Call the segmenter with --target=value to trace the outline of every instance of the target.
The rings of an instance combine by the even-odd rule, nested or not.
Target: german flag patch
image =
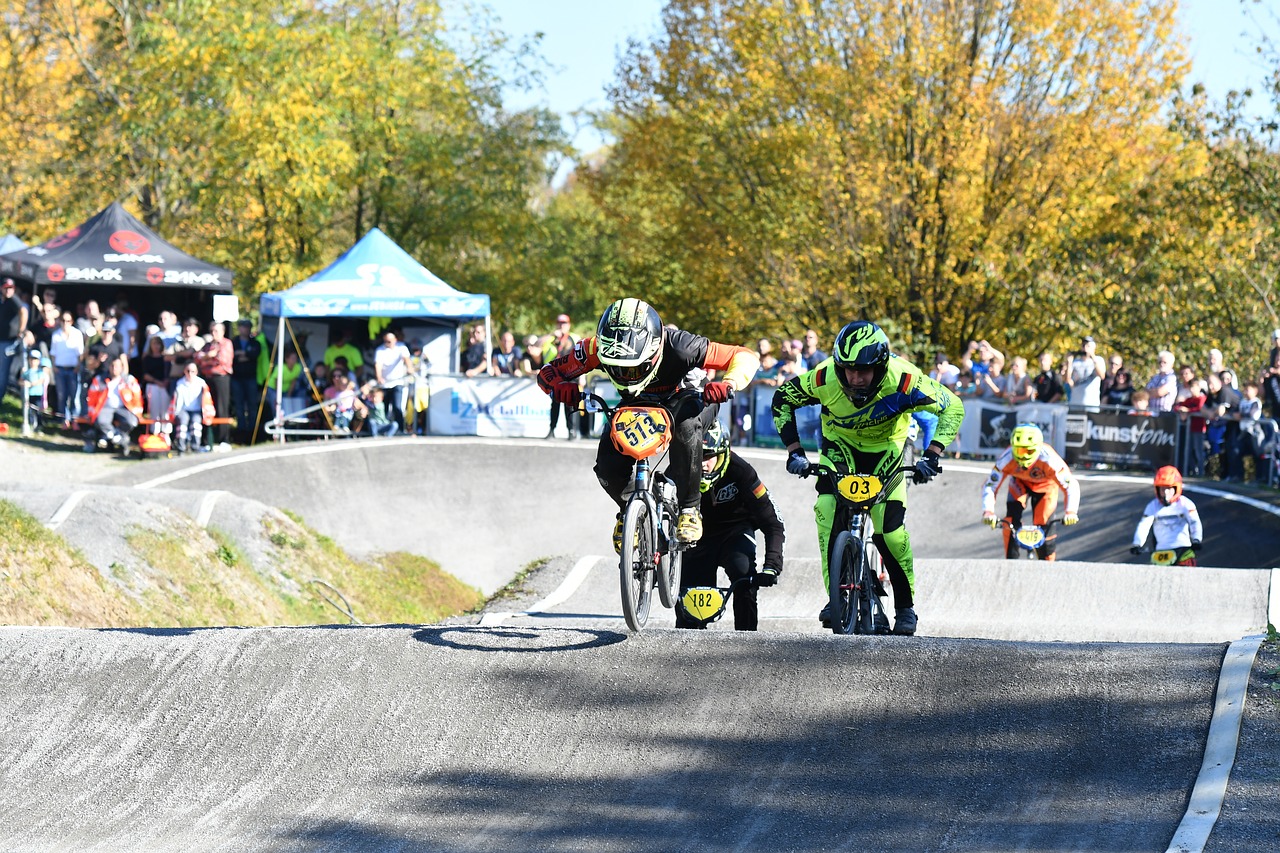
[[[815,387],[822,387],[826,382],[828,370],[824,370],[818,371],[815,376],[814,383]],[[830,370],[835,370],[834,361]]]
[[[899,393],[905,394],[909,393],[914,384],[915,375],[908,373],[904,373],[901,378],[898,390]]]
[[[763,498],[766,493],[767,493],[767,489],[763,483],[759,483],[753,491],[753,496],[757,499]]]

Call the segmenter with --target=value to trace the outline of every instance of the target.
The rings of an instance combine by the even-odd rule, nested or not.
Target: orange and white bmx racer
[[[1045,443],[1041,429],[1033,423],[1021,423],[1012,430],[1009,447],[998,458],[982,490],[982,521],[993,529],[1004,522],[1003,538],[1006,558],[1017,559],[1019,546],[1014,533],[1023,528],[1023,513],[1029,504],[1032,510],[1032,524],[1044,531],[1043,541],[1035,547],[1036,555],[1040,560],[1055,560],[1056,535],[1049,531],[1050,519],[1058,504],[1060,494],[1065,493],[1065,510],[1062,519],[1066,526],[1077,524],[1080,499],[1079,486],[1068,465],[1054,449]],[[996,497],[1005,480],[1009,481],[1005,519],[998,518],[995,509]]]

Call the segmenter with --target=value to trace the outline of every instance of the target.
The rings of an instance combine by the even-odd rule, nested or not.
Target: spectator
[[[1224,358],[1222,352],[1216,348],[1211,348],[1208,353],[1208,372],[1221,373],[1227,369],[1224,362]],[[1238,386],[1233,386],[1238,390]]]
[[[359,432],[368,413],[367,407],[351,385],[348,373],[335,370],[332,376],[333,385],[325,392],[325,410],[330,412],[335,428],[339,431],[354,435]]]
[[[128,456],[130,433],[137,428],[143,409],[141,389],[136,379],[125,371],[125,359],[117,358],[107,363],[106,374],[99,372],[92,378],[87,395],[88,415],[97,429],[99,449],[109,445],[119,449],[123,455]],[[85,449],[88,453],[94,451],[94,444],[86,442]]]
[[[1002,379],[1001,395],[1007,404],[1018,405],[1035,399],[1035,390],[1034,385],[1027,371],[1027,361],[1025,357],[1015,356],[1010,364],[1010,373]]]
[[[1272,331],[1272,346],[1268,358],[1268,364],[1274,365],[1277,354],[1280,354],[1280,327]]]
[[[74,319],[69,311],[63,311],[60,318],[60,328],[51,335],[50,357],[54,367],[54,376],[58,402],[63,418],[65,428],[70,428],[72,421],[81,415],[80,374],[81,364],[86,352],[83,334],[74,326]]]
[[[1146,386],[1150,396],[1150,409],[1156,414],[1170,412],[1177,397],[1177,378],[1173,372],[1174,360],[1174,354],[1166,349],[1158,352],[1156,372]]]
[[[1133,390],[1131,373],[1124,367],[1121,355],[1114,353],[1110,356],[1108,371],[1102,382],[1101,389],[1102,404],[1110,406],[1130,406]]]
[[[1264,437],[1259,423],[1262,413],[1262,404],[1258,394],[1259,389],[1256,382],[1246,381],[1239,393],[1240,397],[1234,415],[1237,427],[1235,431],[1235,443],[1232,449],[1230,466],[1232,478],[1248,481],[1256,478],[1256,458]],[[1224,386],[1227,376],[1232,371],[1224,371]]]
[[[395,417],[394,409],[386,402],[384,389],[380,386],[375,385],[370,389],[366,402],[368,413],[368,424],[372,437],[391,437],[397,434],[399,427],[399,423]]]
[[[977,381],[971,368],[962,368],[958,375],[955,387],[955,392],[959,398],[970,398],[980,396],[978,385]]]
[[[273,366],[267,382],[268,407],[274,409],[276,386],[280,386],[280,410],[275,419],[282,425],[287,420],[295,420],[297,413],[308,407],[303,392],[302,378],[303,370],[296,348],[290,347],[284,351],[283,366]]]
[[[499,350],[492,352],[491,375],[512,376],[517,375],[519,361],[522,355],[520,348],[516,346],[514,334],[508,330],[501,333],[499,341]]]
[[[42,312],[35,325],[33,332],[36,345],[45,355],[49,354],[53,331],[60,329],[60,317],[61,313],[57,305],[48,304],[32,310],[38,310]]]
[[[800,347],[794,345],[799,342],[793,340],[788,342],[783,348],[783,355],[780,361],[777,376],[777,384],[779,385],[805,372],[800,355]]]
[[[544,364],[543,355],[543,345],[538,335],[529,335],[525,340],[522,355],[518,363],[517,376],[535,376]]]
[[[1262,373],[1263,395],[1269,417],[1280,422],[1280,349],[1273,349],[1269,367]]]
[[[808,329],[805,334],[803,344],[800,353],[800,361],[806,371],[812,369],[827,358],[827,354],[818,347],[819,340],[817,332],[812,329]]]
[[[1039,354],[1038,359],[1040,371],[1032,381],[1035,392],[1035,399],[1040,402],[1045,403],[1061,402],[1064,394],[1064,389],[1058,373],[1053,370],[1053,356],[1051,352],[1045,351]]]
[[[1001,373],[1000,366],[989,361],[986,370],[982,372],[975,371],[974,377],[976,386],[974,396],[990,399],[994,402],[1000,400],[1003,394],[1003,386],[1004,378]]]
[[[571,317],[562,313],[556,317],[556,328],[543,350],[543,361],[547,363],[571,353],[579,338],[571,332]],[[562,405],[565,414],[566,426],[569,441],[577,438],[580,432],[576,407],[558,403],[553,399],[551,404],[549,428],[546,438],[552,438],[557,427]]]
[[[322,359],[332,374],[336,363],[339,358],[345,358],[346,367],[352,374],[358,376],[360,371],[364,366],[364,359],[360,349],[351,343],[349,330],[341,327],[336,330],[337,339],[325,349]]]
[[[493,372],[490,363],[486,356],[486,345],[487,341],[485,325],[477,323],[471,329],[468,345],[461,357],[461,367],[465,376],[473,378],[482,375],[489,375]]]
[[[989,373],[994,363],[999,371],[1003,368],[1005,361],[1004,354],[992,347],[986,339],[979,341],[970,341],[966,351],[965,358],[971,362],[971,368],[976,381],[983,373]],[[962,370],[964,365],[962,360]]]
[[[1135,389],[1131,395],[1131,407],[1128,412],[1129,415],[1154,416],[1149,406],[1150,394],[1146,389]]]
[[[139,357],[140,347],[139,321],[136,313],[131,310],[126,296],[119,294],[113,307],[116,321],[116,335],[131,363]]]
[[[187,319],[182,326],[182,333],[175,341],[166,348],[166,358],[169,363],[169,383],[171,391],[177,380],[183,376],[186,364],[196,360],[196,355],[204,348],[206,341],[199,331],[200,327],[199,321],[193,317]]]
[[[950,363],[946,353],[938,352],[935,356],[935,367],[930,371],[929,376],[948,388],[954,391],[961,369]]]
[[[226,338],[223,321],[214,320],[209,327],[209,341],[195,354],[195,361],[202,376],[210,388],[215,407],[215,418],[228,419],[232,416],[231,397],[231,379],[234,366],[235,351],[232,342]],[[217,450],[230,450],[230,425],[225,422],[212,426],[212,440]]]
[[[1188,365],[1184,365],[1179,368],[1178,372],[1179,376],[1178,387],[1174,404],[1175,406],[1191,394],[1191,386],[1196,380],[1195,369]]]
[[[127,364],[129,363],[126,349],[122,341],[118,340],[116,320],[108,319],[102,323],[101,333],[96,340],[90,342],[89,348],[97,352],[100,360],[111,360],[125,355]]]
[[[231,379],[231,396],[232,416],[237,423],[233,440],[249,444],[253,439],[260,401],[261,388],[259,384],[257,367],[263,344],[252,334],[252,321],[246,318],[237,320],[237,336],[231,341],[233,352]]]
[[[149,336],[140,361],[147,415],[154,420],[162,420],[169,412],[171,400],[168,384],[168,364],[165,358],[163,339],[158,334]]]
[[[39,426],[39,412],[44,409],[47,397],[48,379],[41,352],[37,349],[29,349],[27,356],[27,363],[21,375],[21,382],[25,404],[23,434],[28,435],[34,432]]]
[[[374,380],[377,386],[383,389],[383,399],[388,400],[389,418],[403,424],[410,405],[409,397],[414,373],[411,353],[408,347],[399,340],[395,332],[386,329],[382,336],[382,343],[374,353]]]
[[[1206,437],[1208,420],[1202,413],[1207,397],[1207,387],[1202,380],[1192,379],[1189,385],[1187,396],[1174,404],[1174,410],[1180,413],[1180,418],[1187,423],[1186,433],[1188,437],[1190,451],[1186,465],[1188,476],[1203,476],[1208,447]]]
[[[209,448],[202,443],[203,426],[216,415],[216,408],[209,384],[199,374],[198,365],[193,361],[184,366],[184,374],[175,384],[170,413],[174,428],[179,453],[196,452],[206,452]]]
[[[96,300],[89,299],[84,305],[83,313],[76,321],[76,326],[88,342],[96,338],[100,333],[104,317]]]
[[[15,294],[15,284],[12,278],[5,278],[0,283],[0,401],[6,395],[15,364],[20,372],[23,366],[20,361],[19,345],[21,337],[28,327],[28,310]]]
[[[772,344],[766,339],[761,339],[757,346],[757,351],[760,355],[760,365],[753,380],[754,383],[762,386],[775,387],[781,384],[780,372],[782,364],[772,353]]]
[[[1102,377],[1107,376],[1107,365],[1098,354],[1098,346],[1091,335],[1085,335],[1080,341],[1080,347],[1062,367],[1062,384],[1067,390],[1067,404],[1071,406],[1088,407],[1095,410],[1102,404]]]
[[[158,316],[158,329],[157,333],[161,338],[164,344],[166,352],[183,338],[183,328],[179,324],[175,313],[168,310],[162,310]]]
[[[1232,391],[1224,388],[1220,374],[1210,373],[1206,380],[1206,400],[1201,412],[1208,418],[1206,436],[1208,448],[1205,470],[1206,476],[1217,478],[1225,476],[1226,449],[1225,444],[1226,421],[1223,417],[1224,409],[1224,399],[1229,405]]]

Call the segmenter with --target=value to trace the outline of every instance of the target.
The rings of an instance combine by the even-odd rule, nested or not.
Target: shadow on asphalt
[[[473,651],[529,652],[574,651],[608,646],[628,639],[625,633],[587,628],[536,628],[450,626],[452,627],[424,628],[411,635],[417,641],[443,647]]]

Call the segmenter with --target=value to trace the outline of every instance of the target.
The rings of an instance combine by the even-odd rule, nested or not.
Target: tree
[[[744,338],[759,331],[816,327],[829,335],[852,316],[894,320],[920,340],[954,350],[974,335],[1028,343],[1065,315],[1060,308],[1096,284],[1077,278],[1065,250],[1105,227],[1116,204],[1153,180],[1181,142],[1161,113],[1169,104],[1187,65],[1173,34],[1174,8],[1153,0],[672,0],[664,14],[664,36],[652,46],[632,45],[613,93],[620,141],[592,189],[623,235],[622,256],[680,313],[706,311],[716,333]]]

